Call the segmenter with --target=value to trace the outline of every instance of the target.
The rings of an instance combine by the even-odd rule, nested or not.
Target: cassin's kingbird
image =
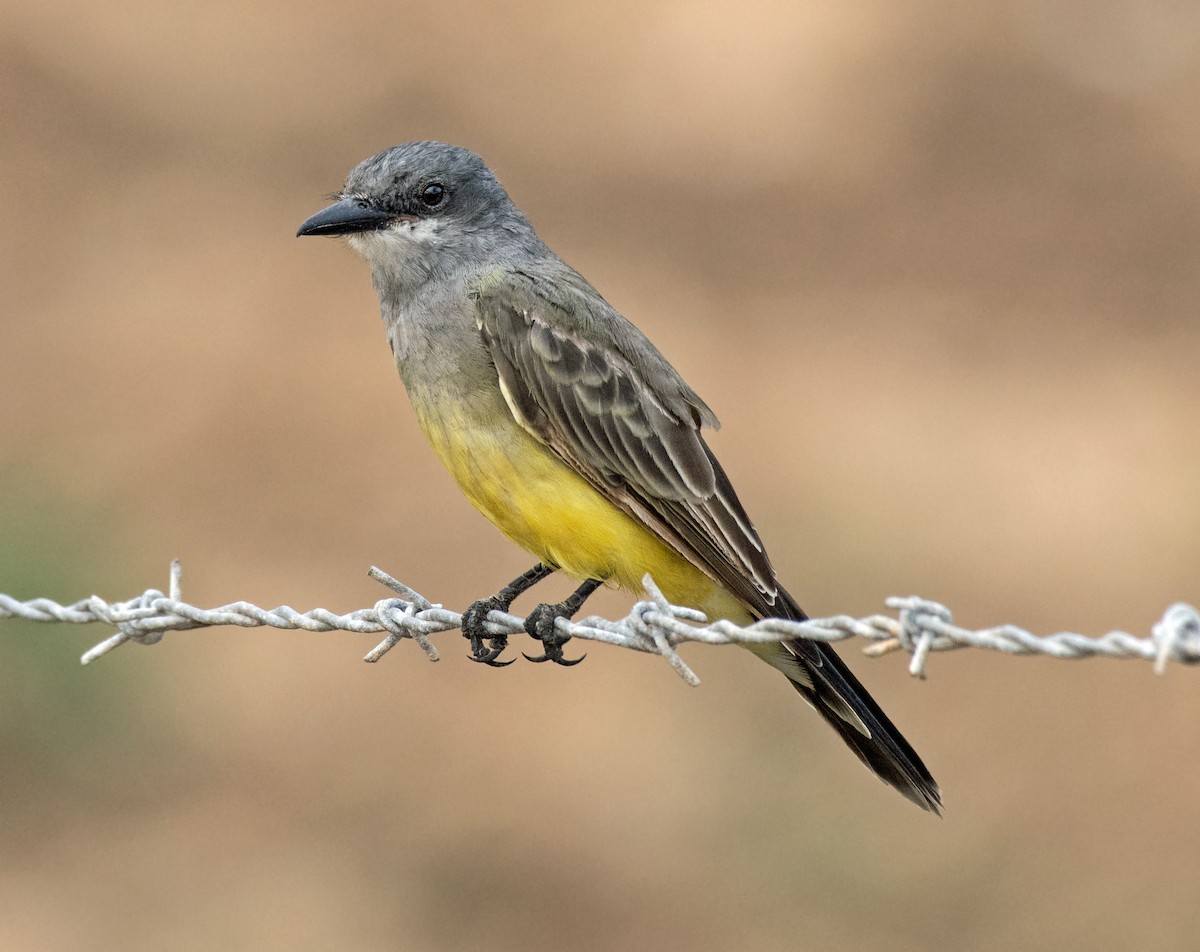
[[[465,149],[433,141],[396,145],[352,169],[336,202],[305,221],[297,235],[344,236],[369,263],[395,361],[421,425],[435,451],[471,502],[507,536],[542,561],[499,593],[470,606],[462,623],[476,659],[494,664],[505,643],[482,627],[489,609],[504,609],[519,594],[556,570],[584,584],[569,599],[531,612],[528,631],[544,643],[542,659],[566,663],[553,620],[572,615],[602,582],[639,593],[648,572],[671,601],[741,623],[768,616],[804,621],[806,614],[779,583],[758,535],[700,430],[718,419],[646,337],[546,246],[482,160]],[[873,772],[923,809],[938,811],[940,790],[917,754],[828,644],[805,640],[747,646],[783,674]]]

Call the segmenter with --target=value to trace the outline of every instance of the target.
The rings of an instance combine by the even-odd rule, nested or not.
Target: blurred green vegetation
[[[162,722],[145,717],[151,706],[141,692],[129,690],[130,679],[136,680],[137,659],[127,658],[122,677],[114,678],[79,664],[80,652],[114,631],[103,625],[80,626],[13,619],[0,620],[0,756],[10,780],[0,801],[10,806],[17,795],[35,799],[52,793],[66,783],[95,776],[96,764],[153,741]],[[112,602],[135,594],[134,582],[122,558],[122,513],[62,496],[30,473],[3,473],[5,491],[0,501],[0,591],[23,601],[42,596],[66,605],[95,593]]]

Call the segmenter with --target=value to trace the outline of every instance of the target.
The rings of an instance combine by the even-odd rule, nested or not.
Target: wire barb
[[[900,650],[911,654],[910,674],[924,679],[928,657],[933,653],[972,646],[1015,655],[1039,654],[1059,658],[1136,658],[1153,661],[1155,673],[1163,674],[1168,662],[1200,664],[1200,612],[1183,602],[1171,606],[1146,638],[1115,631],[1096,638],[1066,632],[1040,637],[1010,624],[976,631],[957,627],[947,606],[918,597],[888,598],[887,604],[899,617],[875,615],[860,620],[842,615],[800,622],[768,618],[743,628],[725,620],[711,623],[695,609],[671,605],[648,574],[642,581],[649,599],[636,603],[625,618],[614,621],[592,616],[577,621],[557,620],[562,635],[660,655],[687,684],[698,685],[701,681],[675,650],[682,644],[760,643],[800,638],[831,642],[857,637],[871,641],[863,653],[874,657]],[[96,595],[65,606],[43,597],[22,602],[0,592],[0,618],[16,617],[39,622],[103,623],[117,626],[117,632],[81,655],[85,665],[131,640],[146,645],[158,643],[167,632],[226,625],[320,632],[338,630],[386,635],[363,659],[375,663],[402,640],[412,639],[432,662],[440,657],[429,636],[460,628],[462,615],[431,601],[375,566],[368,574],[399,596],[379,600],[373,607],[339,615],[318,607],[302,614],[287,606],[264,609],[244,601],[204,610],[182,601],[180,561],[172,561],[167,594],[153,588],[132,599],[110,603]],[[495,610],[489,614],[488,627],[497,634],[515,635],[525,631],[523,618]]]

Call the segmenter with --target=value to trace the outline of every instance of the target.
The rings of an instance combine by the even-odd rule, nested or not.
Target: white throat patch
[[[398,221],[383,230],[355,233],[348,236],[349,243],[356,251],[373,263],[377,256],[396,256],[409,257],[422,249],[439,243],[442,222],[435,219],[421,219],[414,221]]]

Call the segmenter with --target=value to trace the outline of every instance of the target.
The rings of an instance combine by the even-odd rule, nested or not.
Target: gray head
[[[335,204],[314,215],[302,224],[297,235],[347,236],[352,246],[370,262],[377,286],[412,287],[431,278],[498,263],[514,255],[543,248],[526,219],[480,157],[461,147],[428,140],[397,145],[363,161],[350,172]]]

